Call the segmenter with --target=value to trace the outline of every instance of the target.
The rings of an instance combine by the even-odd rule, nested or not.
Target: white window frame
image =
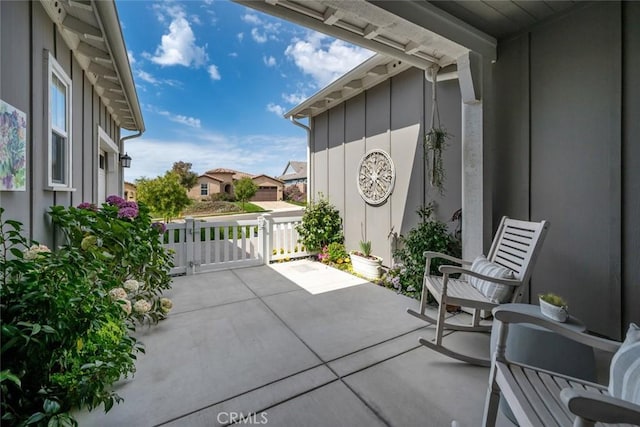
[[[73,149],[72,126],[72,82],[62,67],[48,51],[47,54],[47,71],[46,104],[48,120],[47,127],[47,185],[51,190],[58,191],[72,191],[72,171],[73,167],[72,160]],[[52,120],[51,93],[51,89],[54,75],[65,87],[65,104],[66,132],[53,126]],[[63,182],[53,182],[52,157],[52,131],[66,138],[65,166]]]
[[[209,194],[209,185],[206,183],[201,183],[200,186],[200,196],[208,196]],[[203,194],[203,189],[205,190],[206,194]]]

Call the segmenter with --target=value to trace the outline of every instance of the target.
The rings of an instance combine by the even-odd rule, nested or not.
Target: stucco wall
[[[425,124],[431,116],[431,87],[420,70],[410,69],[315,117],[312,121],[309,193],[316,198],[320,192],[340,210],[343,219],[346,249],[357,249],[360,240],[371,240],[374,254],[384,257],[383,264],[390,265],[392,258],[392,241],[388,236],[391,231],[404,234],[418,223],[416,211],[422,204],[433,200],[439,204],[436,213],[441,220],[449,220],[453,212],[461,207],[460,95],[457,81],[441,82],[438,87],[439,107],[443,126],[453,135],[443,156],[447,175],[445,197],[441,197],[429,184],[425,185],[422,144]],[[384,204],[377,206],[367,205],[357,191],[357,167],[363,155],[373,148],[382,149],[389,153],[395,165],[396,175],[394,191]]]
[[[120,131],[52,22],[39,2],[4,2],[0,3],[0,49],[2,56],[0,63],[0,98],[27,114],[27,192],[0,192],[0,204],[5,210],[5,217],[23,222],[29,237],[51,246],[61,243],[60,237],[55,235],[46,211],[53,205],[73,206],[85,201],[96,202],[98,197],[97,183],[98,171],[98,125],[118,144],[120,136]],[[72,164],[72,186],[76,191],[45,191],[48,136],[44,120],[46,116],[45,94],[47,89],[44,54],[45,49],[50,52],[72,80],[72,137],[73,141]],[[119,175],[116,180],[121,184],[118,192],[122,193],[122,181]],[[119,165],[116,173],[121,174]]]
[[[253,178],[253,182],[260,187],[277,187],[277,200],[283,200],[283,196],[284,184],[280,181],[267,176],[258,176]]]
[[[585,6],[499,45],[499,59],[495,66],[496,100],[496,141],[493,208],[495,225],[501,215],[551,221],[551,227],[532,278],[530,294],[534,300],[540,292],[553,291],[567,298],[572,313],[583,320],[591,331],[619,338],[629,321],[640,321],[640,271],[638,264],[640,229],[637,219],[640,206],[640,156],[638,151],[640,100],[637,77],[640,73],[639,25],[640,9],[637,4],[609,2]]]
[[[194,199],[200,200],[201,199],[208,199],[211,194],[219,193],[223,191],[221,187],[223,184],[213,179],[206,177],[198,177],[197,184],[188,191],[188,197]],[[208,196],[201,196],[201,184],[208,184]]]

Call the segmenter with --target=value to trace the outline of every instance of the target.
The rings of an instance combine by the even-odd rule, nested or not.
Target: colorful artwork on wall
[[[0,191],[26,191],[26,144],[27,118],[26,114],[0,99]]]

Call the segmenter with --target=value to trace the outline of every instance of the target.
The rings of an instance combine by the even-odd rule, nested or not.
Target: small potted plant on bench
[[[539,301],[541,312],[543,315],[559,322],[566,322],[568,315],[568,307],[566,303],[563,298],[559,296],[552,293],[548,293],[539,295]]]
[[[363,276],[369,279],[376,279],[380,278],[382,258],[371,254],[371,241],[360,241],[360,251],[351,251],[350,254],[351,261],[354,272]]]

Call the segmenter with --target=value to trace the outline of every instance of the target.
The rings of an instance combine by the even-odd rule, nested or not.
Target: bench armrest
[[[488,281],[494,283],[517,287],[523,283],[520,280],[512,279],[495,278],[495,277],[488,276],[460,267],[447,265],[443,265],[439,267],[439,271],[444,274],[448,275],[458,273],[478,278],[482,280]]]
[[[492,310],[495,319],[506,324],[513,323],[527,323],[537,325],[552,331],[580,343],[609,352],[613,353],[617,351],[621,344],[620,342],[609,340],[573,330],[562,323],[551,320],[541,314],[537,306],[521,304],[504,304],[497,307]]]
[[[640,406],[632,403],[593,391],[567,388],[561,390],[560,396],[562,401],[572,413],[583,419],[596,422],[611,423],[618,423],[640,425]]]

